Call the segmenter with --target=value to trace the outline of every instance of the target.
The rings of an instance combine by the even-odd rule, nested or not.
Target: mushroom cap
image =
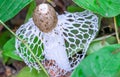
[[[35,10],[33,14],[33,20],[36,26],[43,32],[47,33],[53,30],[56,26],[58,19],[56,13],[56,12],[53,7],[48,4],[44,3],[43,3],[39,5],[38,5]]]

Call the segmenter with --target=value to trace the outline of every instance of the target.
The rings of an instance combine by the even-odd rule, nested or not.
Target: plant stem
[[[54,7],[56,7],[56,4],[51,0],[47,0],[48,4],[49,3]]]
[[[111,34],[106,36],[104,36],[100,37],[93,40],[92,42],[103,40],[108,38],[116,34],[114,33]]]
[[[0,20],[0,23],[9,31],[19,40],[23,43],[30,52],[34,58],[40,66],[44,72],[45,72],[48,77],[50,76],[48,74],[44,67],[36,57],[27,43],[18,36],[6,25]]]
[[[120,42],[118,30],[116,22],[116,17],[114,17],[114,24],[115,28],[116,38],[118,42],[119,45],[120,43]]]

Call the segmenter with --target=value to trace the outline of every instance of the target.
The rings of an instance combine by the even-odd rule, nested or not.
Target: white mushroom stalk
[[[37,59],[42,63],[47,70],[50,75],[55,77],[63,75],[73,70],[84,57],[91,41],[94,39],[98,30],[98,17],[94,14],[92,12],[85,10],[87,11],[73,13],[65,12],[65,14],[60,15],[56,16],[58,17],[58,21],[55,28],[48,32],[47,33],[40,30],[34,23],[33,19],[31,17],[27,23],[22,25],[16,32],[16,34],[24,40],[29,46],[32,50]],[[31,54],[22,42],[17,39],[16,40],[16,44],[15,44],[17,52],[17,53],[25,62],[30,68],[34,68],[38,70],[40,70],[40,67],[32,56]]]

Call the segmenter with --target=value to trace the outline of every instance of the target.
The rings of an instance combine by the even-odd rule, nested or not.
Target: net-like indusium
[[[56,28],[52,30],[52,31],[48,33],[44,33],[40,31],[34,23],[32,18],[25,24],[22,25],[16,32],[16,34],[26,42],[32,50],[37,59],[42,63],[50,75],[55,77],[63,75],[70,71],[72,71],[84,57],[89,46],[89,45],[96,35],[96,34],[98,30],[98,17],[94,14],[89,11],[84,11],[82,12],[71,13],[67,12],[65,14],[59,15],[58,16],[58,22]],[[40,67],[32,56],[32,55],[25,46],[22,42],[17,39],[16,40],[16,47],[17,53],[25,62],[30,68],[34,68],[38,70],[40,70]]]

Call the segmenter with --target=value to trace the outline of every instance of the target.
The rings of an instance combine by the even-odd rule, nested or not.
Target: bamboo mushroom
[[[46,14],[44,19],[44,14],[48,13],[48,9],[45,9],[50,5],[43,4],[42,7],[44,11],[42,11],[42,15],[38,12],[36,15],[34,12],[33,19],[31,18],[27,23],[22,25],[16,32],[16,34],[27,42],[32,50],[37,59],[39,59],[43,64],[48,71],[49,74],[53,77],[64,75],[68,72],[72,71],[79,63],[84,57],[89,46],[89,45],[96,35],[96,34],[98,30],[98,17],[94,14],[89,11],[78,12],[72,13],[66,12],[65,14],[59,15],[56,17],[54,15],[56,15],[53,11],[53,15],[49,14],[54,17],[55,17],[55,20],[51,21],[50,19],[47,19],[47,17],[52,19],[48,14],[47,16]],[[22,58],[29,67],[34,68],[38,70],[40,70],[40,67],[36,61],[31,55],[26,48],[22,43],[20,40],[16,39],[16,45],[15,43],[16,49],[16,51],[21,58]],[[56,18],[59,17],[58,18],[58,22],[56,22]],[[48,29],[45,27],[48,26]],[[42,20],[43,22],[40,21]],[[43,6],[44,5],[46,6]]]

